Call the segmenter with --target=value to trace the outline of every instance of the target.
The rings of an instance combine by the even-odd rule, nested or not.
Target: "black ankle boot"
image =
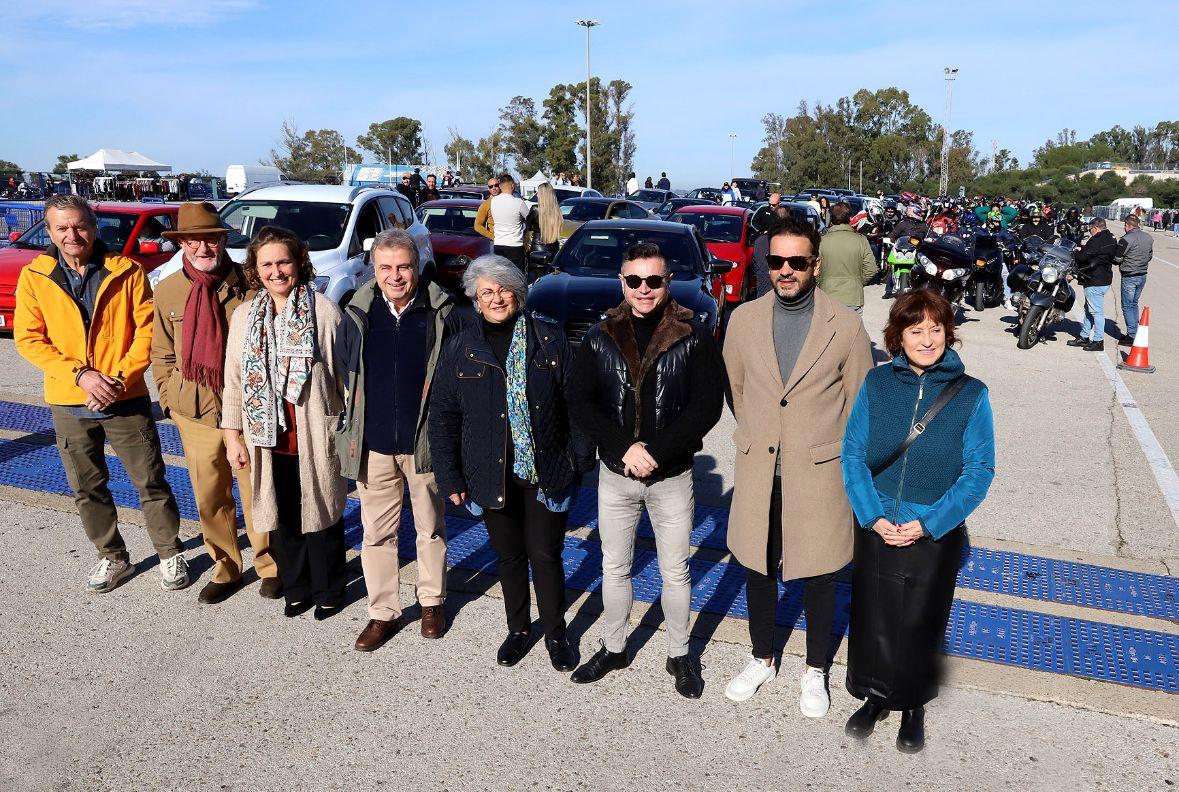
[[[903,711],[896,743],[898,751],[908,753],[919,753],[923,748],[925,743],[924,728],[924,708],[920,707],[915,709]]]
[[[858,739],[864,739],[871,735],[877,722],[887,716],[888,712],[875,701],[870,698],[849,718],[845,726],[845,732],[848,736]]]

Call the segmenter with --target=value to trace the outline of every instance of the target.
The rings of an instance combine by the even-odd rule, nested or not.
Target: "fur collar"
[[[612,339],[626,362],[632,383],[635,401],[634,437],[639,437],[642,411],[642,395],[644,379],[661,355],[677,343],[690,335],[692,331],[690,320],[694,317],[690,310],[681,306],[673,300],[668,301],[663,314],[641,359],[638,352],[630,306],[625,301],[607,313],[607,317],[602,324],[602,332]]]

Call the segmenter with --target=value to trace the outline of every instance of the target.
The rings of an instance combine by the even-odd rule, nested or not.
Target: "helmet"
[[[1042,217],[1042,213],[1040,208],[1034,204],[1030,207],[1029,214],[1030,218],[1034,221],[1038,221]]]
[[[917,195],[909,191],[906,191],[901,193],[899,197],[903,203],[909,204],[917,201],[918,197]]]
[[[923,214],[921,208],[917,204],[913,203],[908,206],[906,210],[906,214],[911,217],[918,219],[921,219]]]
[[[1071,223],[1075,223],[1079,218],[1079,209],[1075,206],[1069,208],[1066,212],[1066,219]]]

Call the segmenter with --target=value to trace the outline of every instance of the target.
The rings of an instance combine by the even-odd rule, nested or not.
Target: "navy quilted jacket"
[[[443,496],[464,492],[483,508],[500,508],[504,504],[507,448],[510,437],[504,372],[486,339],[481,322],[475,322],[450,338],[444,346],[434,377],[429,414],[429,436],[436,481]],[[569,344],[561,326],[527,315],[527,396],[532,415],[532,426],[540,488],[548,495],[555,495],[573,483],[587,462],[592,463],[592,451],[579,435],[575,444],[570,425],[565,395],[572,362]]]

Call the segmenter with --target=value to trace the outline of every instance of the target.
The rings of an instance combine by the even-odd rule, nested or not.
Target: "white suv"
[[[417,217],[410,202],[400,193],[384,188],[296,184],[261,187],[242,193],[219,210],[222,223],[231,229],[227,241],[228,252],[235,261],[243,262],[248,243],[264,225],[277,225],[293,231],[308,245],[314,269],[317,290],[341,304],[346,304],[359,286],[373,277],[373,268],[367,252],[376,234],[389,228],[403,228],[413,237],[419,249],[421,270],[432,271],[434,262],[428,231]],[[180,254],[151,273],[152,285],[181,267]]]

